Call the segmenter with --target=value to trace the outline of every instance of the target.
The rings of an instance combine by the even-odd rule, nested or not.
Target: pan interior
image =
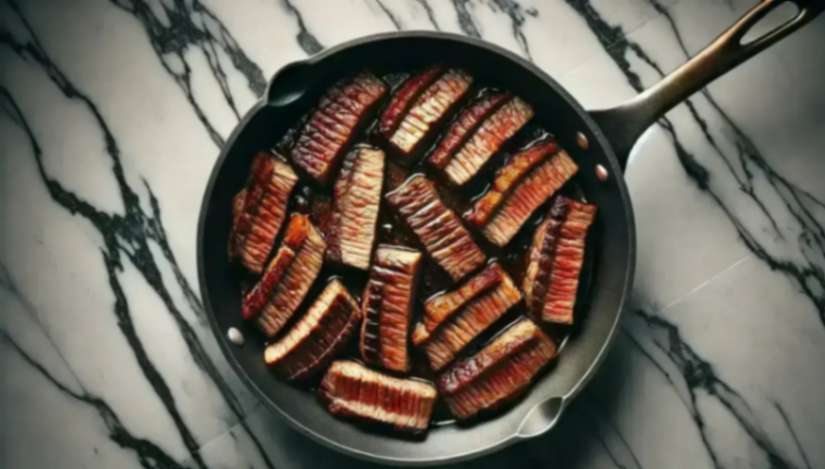
[[[579,105],[552,80],[508,52],[459,37],[432,33],[411,33],[367,38],[331,50],[309,61],[313,79],[310,95],[295,106],[281,107],[262,102],[247,115],[231,137],[215,167],[204,198],[199,229],[198,257],[202,293],[215,335],[233,366],[263,401],[299,429],[327,445],[356,456],[389,463],[418,464],[452,461],[487,452],[511,440],[530,410],[550,397],[573,396],[591,373],[615,327],[632,274],[634,247],[632,213],[620,171],[604,138]],[[532,104],[536,111],[535,122],[551,132],[580,166],[574,189],[600,209],[588,239],[587,260],[577,310],[578,325],[572,329],[554,368],[540,378],[525,397],[495,417],[469,425],[455,425],[445,421],[433,426],[424,439],[405,439],[342,421],[328,414],[309,391],[278,381],[263,363],[264,338],[240,317],[240,294],[236,271],[229,266],[226,251],[229,230],[232,196],[243,187],[254,152],[270,148],[315,103],[316,99],[333,81],[366,68],[382,75],[399,71],[408,71],[437,62],[465,68],[481,82],[515,93]],[[242,349],[228,344],[224,331],[233,326],[242,330],[248,340]],[[607,182],[598,182],[594,172],[595,164],[603,164],[611,174]],[[577,132],[584,132],[590,143],[587,151],[576,146]],[[277,79],[269,95],[277,95]]]

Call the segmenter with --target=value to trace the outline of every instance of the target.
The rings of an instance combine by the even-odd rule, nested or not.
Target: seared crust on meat
[[[546,218],[536,230],[528,256],[528,265],[525,273],[523,286],[527,305],[533,317],[539,320],[557,323],[572,324],[574,320],[574,308],[576,300],[580,275],[584,259],[586,234],[595,219],[596,206],[560,196],[554,200]]]
[[[459,280],[482,265],[486,257],[453,211],[446,207],[439,197],[432,182],[420,173],[412,176],[399,187],[385,195],[385,199],[402,217],[434,260],[445,270],[454,281]]]
[[[243,266],[254,273],[260,273],[269,255],[276,237],[283,223],[289,198],[298,178],[290,166],[282,157],[261,151],[254,157],[246,186],[233,200],[233,226],[230,234],[229,255],[230,259],[237,257]]]
[[[415,250],[398,246],[380,245],[377,249],[368,281],[363,294],[361,307],[364,318],[359,345],[360,355],[367,364],[379,366],[392,371],[403,372],[409,371],[411,364],[408,348],[408,339],[413,309],[414,293],[422,261],[422,254]]]
[[[291,152],[292,161],[320,184],[328,182],[340,158],[366,116],[386,93],[387,87],[382,81],[369,72],[361,72],[355,76],[340,81],[330,88],[321,99],[317,108],[310,116],[303,128]]]
[[[519,396],[527,387],[540,370],[544,367],[556,356],[557,348],[550,338],[531,320],[524,318],[508,328],[477,353],[472,356],[457,362],[439,377],[438,388],[449,410],[457,419],[464,420],[474,417],[479,413],[497,408]]]
[[[289,380],[298,380],[310,377],[327,365],[347,344],[354,336],[362,317],[358,305],[341,282],[334,278],[328,284],[303,317],[279,340],[267,346],[264,353],[264,361],[281,376]]]
[[[354,361],[340,360],[332,363],[319,387],[319,396],[327,405],[329,412],[337,416],[348,417],[389,426],[400,431],[418,433],[427,430],[437,394],[436,388],[431,383],[419,380],[397,378],[374,371]]]

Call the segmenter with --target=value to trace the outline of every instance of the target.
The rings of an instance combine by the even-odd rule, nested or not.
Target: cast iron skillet
[[[744,45],[740,41],[755,24],[784,0],[762,0],[707,48],[650,89],[620,107],[588,113],[559,84],[534,65],[495,45],[457,35],[429,32],[409,32],[376,35],[357,39],[327,50],[307,60],[288,64],[274,75],[264,99],[252,108],[233,132],[214,167],[204,195],[198,229],[198,263],[201,292],[212,329],[231,365],[260,399],[299,430],[327,446],[357,457],[385,463],[412,465],[453,462],[487,453],[512,443],[540,435],[552,428],[573,397],[578,394],[602,361],[613,336],[631,287],[635,262],[635,232],[633,212],[622,172],[633,144],[643,131],[672,107],[714,79],[811,20],[824,8],[820,0],[790,0],[799,8],[796,16],[777,28]],[[585,299],[586,317],[567,342],[554,370],[542,377],[522,400],[497,417],[468,426],[434,425],[425,439],[412,440],[373,431],[337,419],[326,412],[311,393],[276,380],[263,362],[263,337],[241,320],[239,288],[226,254],[232,196],[244,185],[253,153],[268,148],[314,104],[318,95],[335,80],[365,68],[385,70],[411,70],[435,62],[464,67],[481,80],[515,92],[535,107],[537,121],[555,134],[581,167],[577,180],[587,198],[598,205],[599,213],[587,246],[595,255],[591,265],[589,293]],[[243,347],[232,346],[224,336],[231,325],[243,330],[248,340]],[[595,166],[601,164],[608,170],[608,180],[602,182],[596,177]],[[576,145],[577,132],[583,132],[590,144],[585,151]]]

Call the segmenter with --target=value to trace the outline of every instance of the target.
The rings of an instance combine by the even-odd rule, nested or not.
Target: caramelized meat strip
[[[283,338],[267,346],[264,353],[265,362],[281,376],[289,380],[298,380],[307,378],[313,375],[329,363],[346,345],[354,337],[362,317],[358,305],[341,282],[334,278],[328,284],[306,313],[289,331]]]
[[[573,324],[573,315],[580,275],[584,259],[586,234],[594,220],[596,212],[596,206],[560,196],[554,200],[546,218],[536,230],[528,256],[528,262],[523,284],[527,306],[535,318],[554,323]]]
[[[378,125],[378,130],[385,138],[389,139],[398,127],[404,117],[415,101],[444,71],[444,66],[440,65],[435,65],[407,78],[398,88],[392,96],[386,108],[379,118]]]
[[[455,282],[482,265],[486,257],[453,211],[446,207],[440,199],[432,182],[420,173],[412,176],[399,187],[385,195],[386,200],[401,216],[409,226],[430,255],[449,275]]]
[[[351,140],[365,117],[386,92],[387,88],[382,81],[370,73],[362,72],[354,77],[340,81],[330,88],[320,101],[318,108],[313,112],[304,126],[291,152],[292,161],[320,184],[326,184],[344,151],[345,147]]]
[[[533,109],[529,104],[517,97],[513,97],[502,105],[494,112],[479,126],[471,137],[461,146],[444,167],[443,171],[449,180],[456,185],[462,185],[471,179],[478,171],[501,147],[509,139],[533,117]]]
[[[337,416],[354,418],[391,427],[400,431],[419,433],[427,429],[437,395],[435,386],[426,381],[396,378],[370,369],[356,362],[348,360],[334,361],[321,381],[318,394],[326,404],[329,412]]]
[[[409,156],[417,150],[420,144],[433,135],[439,123],[444,120],[454,106],[467,92],[472,82],[472,77],[462,70],[450,69],[429,86],[415,101],[392,134],[387,136],[388,141],[397,151],[400,155]]]
[[[375,235],[375,229],[378,216],[383,183],[385,159],[384,151],[367,145],[358,145],[345,157],[341,171],[335,183],[331,222],[327,235],[328,248],[326,257],[334,262],[364,270],[368,268]]]
[[[359,346],[361,357],[367,364],[379,366],[392,371],[405,372],[409,371],[411,365],[408,349],[408,340],[413,304],[413,297],[423,256],[416,250],[398,246],[380,245],[377,249],[362,300],[363,321]]]
[[[417,345],[422,345],[432,370],[438,371],[454,359],[459,352],[506,313],[510,308],[521,300],[521,293],[507,274],[497,263],[492,263],[480,273],[470,279],[456,290],[442,294],[427,301],[422,321],[416,326],[412,341]]]
[[[277,252],[259,281],[243,298],[242,312],[244,319],[255,319],[258,326],[269,338],[275,336],[295,312],[318,275],[322,266],[326,244],[321,234],[311,223],[305,214],[293,214],[287,227],[282,243]]]
[[[529,150],[515,156],[498,174],[491,191],[477,201],[472,210],[466,217],[470,222],[477,225],[484,224],[483,233],[488,240],[499,246],[504,246],[514,237],[529,217],[557,191],[578,171],[578,167],[563,149],[555,154],[544,153],[543,161],[534,163],[535,167],[531,170],[527,168],[519,181],[512,177],[514,173],[521,171],[520,165],[523,161],[520,156],[532,158],[536,155]],[[499,186],[505,190],[499,192]]]
[[[428,158],[429,163],[437,169],[443,169],[453,155],[470,137],[484,120],[495,110],[512,97],[509,93],[489,93],[481,97],[461,112],[457,118],[452,122]]]
[[[456,363],[441,375],[438,381],[438,388],[450,412],[459,420],[464,420],[474,417],[480,412],[494,409],[518,397],[527,387],[540,370],[556,356],[557,348],[550,338],[531,320],[524,318],[508,328],[476,354]]]
[[[261,272],[285,217],[289,197],[297,181],[297,176],[290,166],[283,158],[261,151],[254,157],[246,187],[233,199],[233,225],[230,235],[229,253],[231,258],[237,257],[245,268],[255,273]]]

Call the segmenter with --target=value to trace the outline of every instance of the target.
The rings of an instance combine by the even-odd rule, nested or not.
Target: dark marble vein
[[[396,30],[400,31],[404,29],[400,20],[381,0],[374,0],[374,1],[391,22]]]
[[[669,366],[673,366],[680,374],[682,383],[677,384],[670,375],[666,375],[667,380],[675,389],[695,423],[707,452],[715,467],[723,468],[719,454],[712,441],[708,429],[708,423],[701,411],[698,402],[700,397],[709,397],[719,402],[760,450],[768,462],[775,468],[793,468],[797,466],[783,453],[779,446],[762,428],[747,401],[730,385],[719,376],[711,363],[704,359],[684,340],[678,327],[659,316],[648,313],[642,310],[635,310],[632,315],[642,320],[647,327],[639,333],[649,334],[649,340],[670,362]],[[665,366],[661,364],[649,353],[644,353],[645,357],[656,365],[656,369],[663,370]],[[640,350],[644,348],[638,340],[634,343]]]
[[[519,3],[513,0],[493,0],[494,4],[496,5],[504,12],[508,15],[511,21],[512,34],[518,43],[520,48],[528,58],[532,61],[533,59],[529,48],[529,44],[522,29],[526,20],[525,16],[526,12],[524,11]]]
[[[88,111],[91,121],[96,124],[101,134],[118,191],[125,210],[123,214],[102,212],[91,203],[67,188],[49,174],[44,165],[44,154],[33,129],[8,89],[0,87],[0,96],[4,110],[25,133],[28,138],[38,173],[54,202],[70,213],[86,219],[100,234],[103,244],[101,248],[103,261],[108,275],[108,281],[116,300],[113,309],[121,331],[132,349],[139,367],[172,418],[195,462],[202,463],[196,451],[198,443],[178,410],[174,397],[162,376],[148,357],[143,343],[134,329],[131,315],[118,275],[123,269],[122,256],[131,262],[162,301],[177,327],[194,362],[210,378],[234,415],[243,422],[243,411],[240,403],[206,352],[194,329],[184,318],[163,281],[158,264],[150,248],[150,243],[155,243],[161,249],[190,305],[202,317],[202,308],[188,281],[184,277],[172,254],[161,219],[160,206],[147,183],[153,213],[147,214],[141,205],[139,196],[127,181],[120,157],[121,153],[117,141],[99,108],[62,72],[45,51],[32,27],[15,2],[8,2],[27,37],[18,39],[6,30],[0,30],[0,45],[8,48],[22,59],[40,67],[67,99],[75,101]],[[256,437],[249,434],[268,464],[272,466]]]
[[[296,35],[296,39],[299,45],[307,55],[311,55],[321,51],[323,47],[317,39],[308,29],[300,11],[298,10],[290,0],[282,0],[282,4],[285,9],[296,18],[297,24],[300,32]]]
[[[440,31],[441,29],[437,21],[433,10],[431,6],[427,0],[416,0],[422,7],[424,9],[428,19],[435,29]]]
[[[786,412],[779,402],[774,401],[773,404],[786,426],[807,469],[813,469],[813,468],[795,430],[794,429]]]
[[[481,34],[468,8],[469,0],[453,0],[453,5],[457,13],[460,28],[464,34],[477,38],[481,38]]]
[[[711,173],[683,143],[673,123],[667,118],[661,118],[660,124],[670,137],[678,159],[686,173],[714,202],[726,215],[749,250],[769,267],[792,278],[816,309],[821,323],[825,326],[825,268],[821,261],[825,256],[825,222],[816,218],[815,211],[825,209],[825,203],[787,179],[771,166],[753,141],[720,106],[707,89],[685,102],[691,117],[744,196],[757,207],[769,224],[779,243],[795,241],[787,239],[777,220],[782,218],[770,212],[767,200],[780,199],[801,233],[797,235],[803,248],[799,250],[804,262],[790,260],[780,252],[772,252],[771,247],[759,241],[759,227],[750,227],[730,208],[718,191],[711,187]],[[665,72],[638,43],[629,40],[619,26],[613,26],[603,19],[587,0],[566,0],[582,16],[601,44],[624,74],[631,87],[640,92],[644,87],[638,73],[633,70],[626,55],[632,53],[663,77]],[[732,156],[724,151],[713,136],[705,118],[701,116],[694,102],[700,96],[704,97],[723,122],[738,153]],[[649,0],[651,4],[667,21],[686,58],[689,56],[683,37],[667,8],[655,0]],[[761,184],[757,192],[756,181],[766,181],[767,185]]]
[[[606,415],[605,411],[601,404],[596,400],[583,396],[579,398],[585,403],[587,410],[595,421],[604,422],[612,434],[616,436],[624,448],[626,452],[630,455],[633,465],[636,469],[642,469],[642,465],[633,449],[627,440],[610,419],[606,417],[601,419],[597,418],[599,414]],[[613,461],[619,466],[618,459],[607,446],[606,442],[600,430],[599,429],[598,435]],[[627,467],[622,464],[621,467]]]
[[[184,468],[176,460],[162,449],[149,440],[135,436],[126,428],[117,414],[105,400],[83,389],[79,392],[73,390],[53,376],[42,364],[37,361],[27,352],[4,330],[0,329],[0,335],[14,352],[28,365],[34,369],[43,379],[68,398],[92,407],[100,416],[109,433],[109,438],[121,448],[131,450],[136,454],[141,465],[146,468],[157,469],[163,469]],[[199,466],[203,466],[203,462],[199,460]]]
[[[191,47],[203,53],[213,77],[218,84],[226,104],[237,118],[240,118],[240,113],[227,81],[227,76],[220,61],[219,50],[228,56],[236,70],[244,76],[250,90],[258,97],[263,94],[266,84],[262,71],[247,55],[217,16],[197,0],[190,2],[176,1],[171,4],[159,1],[159,8],[163,9],[168,21],[161,18],[148,2],[153,0],[111,0],[114,4],[135,17],[143,25],[152,47],[163,67],[183,92],[189,104],[213,141],[220,147],[224,143],[223,137],[210,120],[201,104],[195,97],[192,82],[193,70],[186,56]]]

